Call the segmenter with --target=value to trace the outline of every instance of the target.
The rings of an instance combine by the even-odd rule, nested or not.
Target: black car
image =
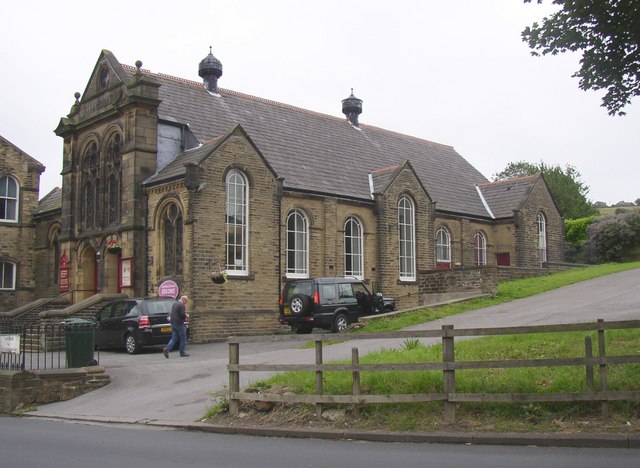
[[[102,308],[96,315],[98,326],[96,337],[96,345],[100,348],[123,348],[130,354],[138,354],[144,346],[163,345],[169,342],[171,335],[170,315],[173,304],[179,301],[171,298],[125,298],[112,301]]]
[[[391,298],[383,298],[381,293],[371,294],[364,282],[352,277],[321,277],[310,279],[297,279],[287,281],[281,294],[279,322],[290,326],[295,333],[302,334],[311,333],[313,328],[321,328],[337,332],[344,332],[350,323],[357,322],[360,316],[374,314],[396,310],[395,300]]]

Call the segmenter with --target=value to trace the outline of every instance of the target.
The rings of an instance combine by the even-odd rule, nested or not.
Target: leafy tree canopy
[[[541,24],[536,22],[522,32],[522,38],[532,50],[532,54],[536,56],[550,54],[554,55],[568,51],[582,51],[581,67],[573,76],[579,78],[579,87],[584,90],[598,90],[605,89],[606,93],[602,100],[602,106],[608,110],[609,115],[625,115],[623,108],[630,103],[631,97],[640,95],[640,0],[553,0],[553,4],[560,6],[560,10],[542,20]],[[532,0],[523,0],[526,4]],[[541,4],[543,0],[536,0]]]
[[[559,165],[553,166],[548,166],[541,162],[537,165],[523,161],[509,163],[503,171],[492,176],[494,181],[510,178],[534,175],[542,172],[552,195],[561,213],[565,218],[574,219],[591,216],[597,213],[597,209],[585,198],[590,188],[580,181],[580,174],[575,167],[568,165],[563,170]]]

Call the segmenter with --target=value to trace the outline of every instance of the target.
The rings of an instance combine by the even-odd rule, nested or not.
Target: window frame
[[[446,227],[442,226],[436,231],[436,240],[435,244],[436,250],[436,268],[451,268],[452,261],[451,254],[451,235],[449,231]]]
[[[248,179],[242,171],[235,169],[231,169],[227,174],[225,180],[225,269],[228,275],[245,276],[249,273],[249,187]],[[240,207],[242,214],[242,223],[229,223],[231,202],[232,195],[234,199],[233,207]],[[243,199],[238,203],[236,200],[239,188]],[[229,239],[232,233],[236,242],[230,244]],[[237,243],[237,238],[238,230],[240,230],[240,244]],[[233,253],[233,263],[229,262],[231,253]],[[240,258],[238,258],[238,246],[240,249]],[[235,190],[229,190],[233,186]],[[240,259],[240,265],[237,264]]]
[[[184,215],[183,211],[176,201],[171,201],[162,208],[160,220],[160,228],[159,232],[162,240],[162,269],[164,276],[179,276],[184,274],[183,261],[184,263]],[[171,230],[171,245],[169,246],[169,241],[167,235],[169,227]],[[169,211],[175,207],[175,216]],[[167,256],[172,253],[172,260]],[[173,267],[172,271],[169,271],[169,266]]]
[[[398,254],[399,270],[399,281],[416,281],[416,241],[415,218],[415,206],[413,200],[404,194],[399,200],[397,205],[398,217],[398,243],[399,250]]]
[[[16,291],[17,263],[7,260],[0,260],[0,291]],[[10,282],[10,286],[5,286],[6,280],[6,266],[9,265],[12,267]]]
[[[0,222],[5,223],[18,223],[20,210],[20,185],[16,179],[8,174],[4,176],[0,177],[0,186],[4,185],[4,194],[0,195],[0,203],[4,203],[4,214],[3,218],[0,218]],[[15,197],[11,196],[9,192],[9,183],[13,183],[15,190]],[[10,203],[13,207],[14,213],[14,217],[12,218],[7,217],[7,212],[8,214]]]
[[[293,209],[288,214],[286,220],[285,274],[287,278],[309,278],[309,221],[305,212],[299,209]],[[294,230],[290,229],[290,223],[292,219],[299,219],[301,222],[302,230],[298,230],[298,223],[295,223]],[[302,240],[303,246],[299,247],[297,244],[291,247],[290,242],[291,234],[295,241]],[[292,268],[289,262],[291,253],[294,258],[294,264]],[[299,260],[302,260],[302,268],[297,267]]]
[[[536,222],[537,220],[538,251],[538,257],[540,264],[542,264],[548,261],[547,243],[546,228],[546,218],[542,212],[538,212]]]
[[[358,218],[354,216],[349,216],[344,223],[344,276],[352,276],[360,280],[364,280],[364,241],[362,224]],[[358,232],[354,235],[354,226]],[[347,268],[350,264],[351,269]],[[349,245],[350,251],[347,250]]]
[[[487,266],[486,236],[481,231],[477,231],[474,235],[474,266]]]

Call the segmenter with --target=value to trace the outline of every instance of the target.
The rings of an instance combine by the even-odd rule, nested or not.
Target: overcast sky
[[[61,184],[62,140],[53,133],[61,117],[70,111],[76,90],[82,93],[102,49],[109,49],[121,63],[132,65],[140,59],[146,69],[200,82],[197,66],[213,46],[213,53],[223,64],[221,87],[340,117],[342,101],[354,87],[354,94],[364,101],[361,122],[452,146],[489,179],[513,161],[575,166],[590,189],[589,200],[610,203],[640,199],[640,118],[637,98],[624,117],[610,117],[600,105],[601,93],[581,91],[572,75],[578,68],[579,55],[534,58],[519,36],[524,27],[554,11],[551,5],[524,4],[521,0],[309,1],[226,0],[138,1],[46,1],[23,0],[3,3],[0,36],[0,61],[3,70],[0,91],[0,134],[47,167],[41,181],[40,197]]]

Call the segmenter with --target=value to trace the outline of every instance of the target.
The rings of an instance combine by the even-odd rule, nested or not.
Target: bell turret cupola
[[[199,76],[203,78],[205,87],[209,92],[218,94],[217,81],[222,75],[223,68],[221,62],[213,56],[210,46],[210,53],[199,63]]]
[[[342,111],[345,115],[350,123],[355,127],[358,127],[358,117],[362,111],[362,100],[357,98],[353,93],[353,89],[352,87],[350,96],[342,101]]]

